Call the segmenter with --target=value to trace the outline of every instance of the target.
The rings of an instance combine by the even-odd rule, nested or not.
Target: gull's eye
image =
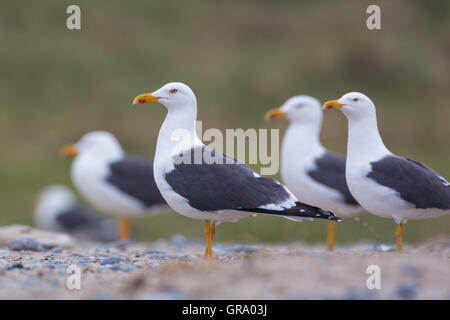
[[[358,98],[354,98],[353,100],[354,102],[358,102],[360,100]]]
[[[178,92],[178,90],[176,89],[171,89],[170,92],[172,94],[174,94]]]

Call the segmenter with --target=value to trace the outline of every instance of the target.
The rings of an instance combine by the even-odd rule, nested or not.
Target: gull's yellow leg
[[[212,247],[211,249],[212,241],[212,232],[210,222],[209,220],[204,220],[204,231],[206,236],[207,242],[207,243],[204,255],[204,259],[211,258],[212,258]]]
[[[119,240],[125,241],[130,239],[131,220],[129,217],[121,217],[119,221]]]
[[[401,224],[397,224],[396,237],[397,235],[397,251],[398,253],[402,253],[403,251],[402,239],[403,231],[403,224],[399,223]]]
[[[335,221],[329,221],[328,226],[327,242],[328,248],[329,251],[333,251],[335,247],[337,222]]]
[[[216,225],[214,221],[212,224],[211,237],[211,239],[212,241],[215,235],[216,229]]]

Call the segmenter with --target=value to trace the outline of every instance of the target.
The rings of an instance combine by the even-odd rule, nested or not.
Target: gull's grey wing
[[[152,163],[146,159],[141,157],[129,155],[125,155],[123,158],[117,161],[113,162],[109,165],[110,173],[106,180],[109,183],[128,195],[140,201],[144,207],[149,207],[157,205],[164,205],[166,203],[159,190],[154,179]]]
[[[345,203],[349,205],[353,205],[355,206],[359,205],[358,203],[351,193],[348,187],[345,175],[346,158],[343,156],[334,154],[329,152],[325,152],[321,157],[315,159],[315,163],[316,167],[308,172],[308,174],[311,178],[320,183],[339,192],[342,196]]]
[[[186,199],[191,207],[201,211],[216,212],[222,210],[237,210],[272,214],[324,218],[335,217],[326,211],[310,206],[299,207],[300,203],[295,206],[296,199],[286,188],[273,178],[258,176],[252,169],[236,160],[206,147],[198,147],[179,155],[172,171],[166,173],[165,179],[174,191]],[[277,206],[281,210],[272,210]],[[283,205],[289,208],[283,210]]]
[[[404,200],[415,205],[416,208],[425,209],[433,209],[450,210],[450,185],[444,178],[428,167],[417,161],[410,159],[392,155],[388,155],[377,161],[371,163],[371,170],[367,176],[379,184],[397,191]]]
[[[56,220],[61,227],[67,231],[73,231],[80,228],[87,226],[96,224],[100,222],[100,217],[94,212],[84,207],[76,205],[70,208],[61,212],[61,213],[56,216]]]

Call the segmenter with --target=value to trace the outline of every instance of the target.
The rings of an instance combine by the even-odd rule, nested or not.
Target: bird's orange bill
[[[340,103],[339,104],[338,100],[331,100],[326,102],[325,102],[323,106],[323,109],[325,109],[340,108],[344,105]]]
[[[153,93],[145,93],[147,94],[142,94],[137,96],[133,101],[133,104],[142,104],[148,102],[157,102],[160,98],[161,97],[154,96]]]
[[[267,121],[270,120],[277,118],[284,117],[286,116],[286,113],[281,110],[281,107],[280,107],[269,110],[266,114],[265,117],[265,118]]]
[[[64,157],[68,158],[72,158],[76,156],[78,154],[78,150],[75,144],[71,144],[69,145],[63,146],[60,151],[60,154]]]

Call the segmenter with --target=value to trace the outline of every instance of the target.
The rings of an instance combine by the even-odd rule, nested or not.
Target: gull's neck
[[[305,123],[295,122],[291,122],[291,123],[286,131],[282,144],[281,157],[281,171],[283,179],[287,179],[287,177],[291,172],[310,165],[315,158],[323,154],[325,150],[320,141],[321,120],[317,122],[309,122]]]
[[[373,161],[391,153],[384,144],[378,130],[376,114],[356,119],[348,118],[348,127],[347,164],[358,160],[356,159],[363,159],[369,161]]]
[[[190,106],[190,108],[177,107],[173,108],[168,108],[168,113],[160,129],[157,142],[155,157],[155,163],[160,159],[165,159],[177,154],[181,151],[190,149],[191,148],[202,144],[196,133],[196,106]],[[184,111],[189,110],[190,112]]]
[[[313,153],[324,149],[320,141],[321,122],[311,122],[305,123],[295,122],[291,122],[291,123],[286,131],[282,146],[283,152],[289,152],[289,151],[297,153],[301,150],[301,152]]]

